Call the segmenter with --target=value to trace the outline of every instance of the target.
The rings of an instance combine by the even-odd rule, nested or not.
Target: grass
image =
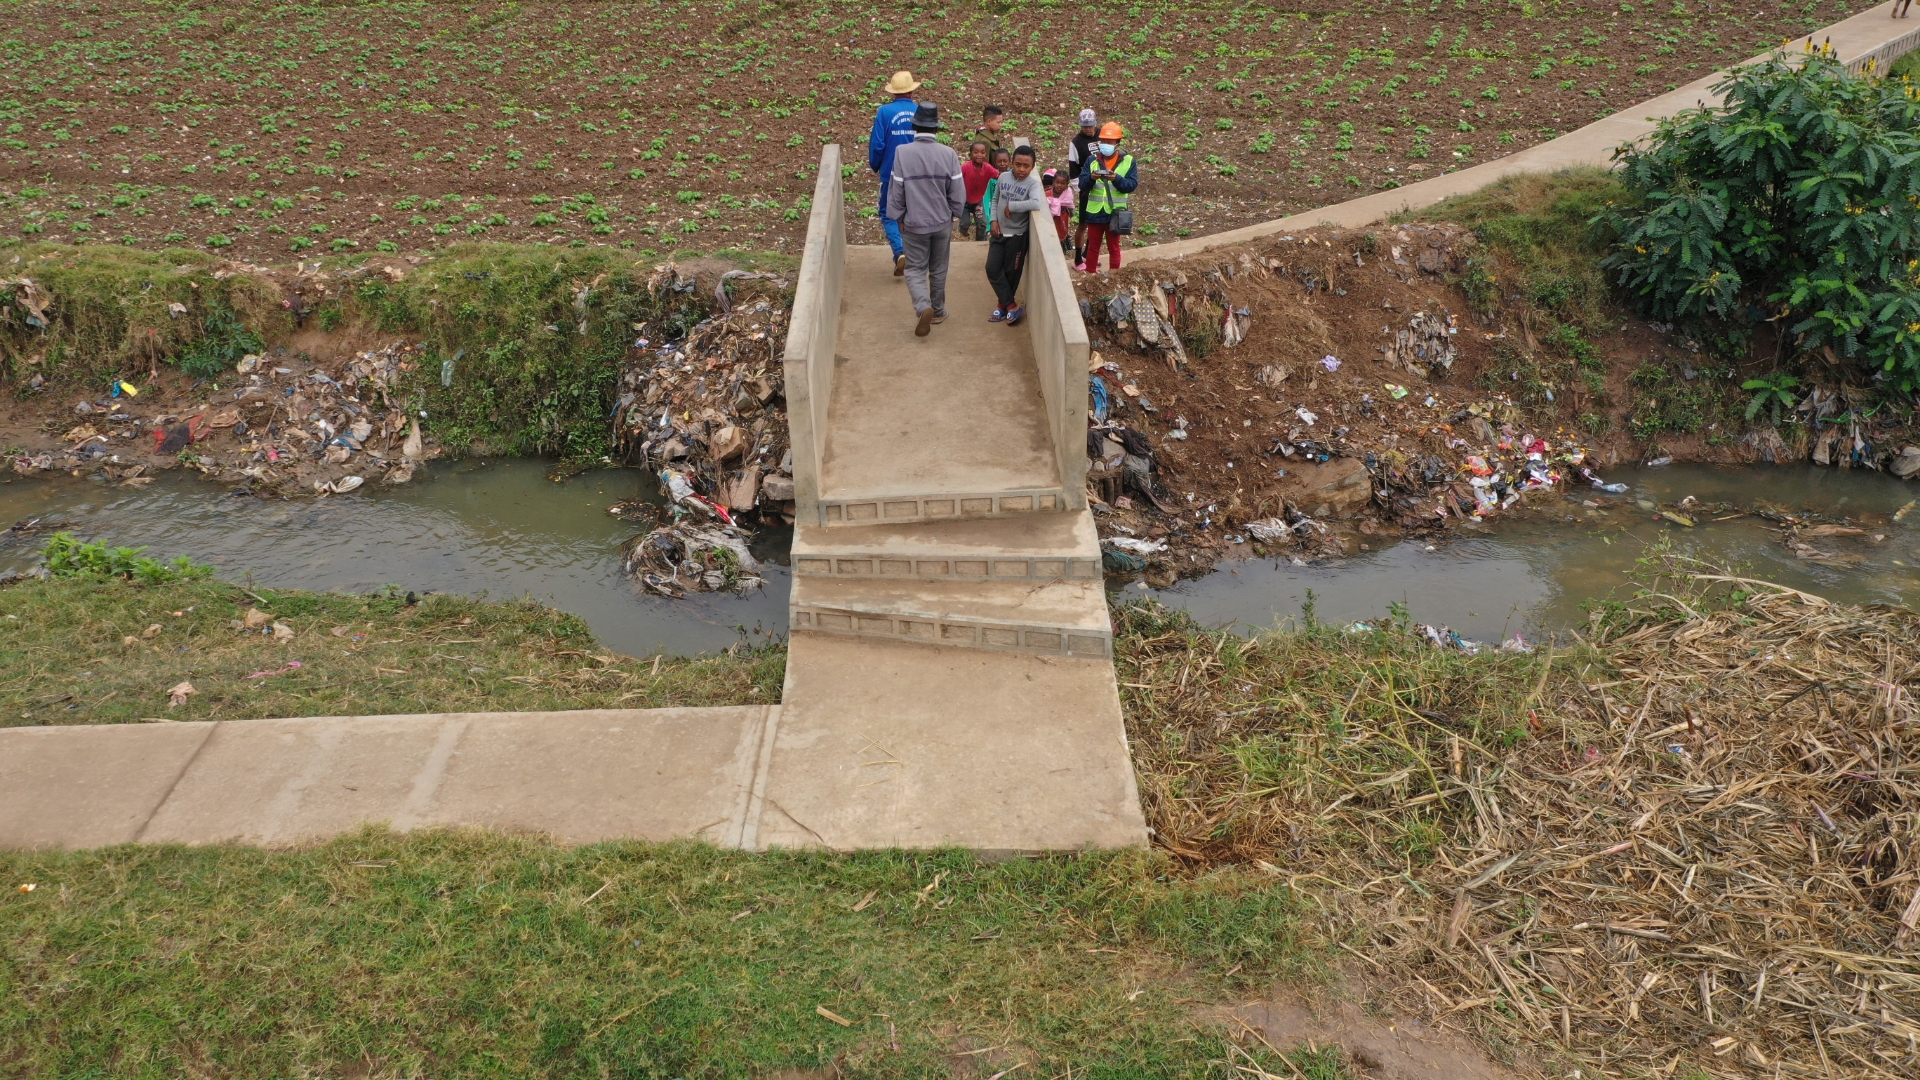
[[[1375,622],[1364,634],[1312,621],[1302,629],[1247,638],[1199,627],[1185,612],[1136,603],[1116,615],[1116,666],[1146,813],[1158,843],[1196,865],[1275,858],[1276,850],[1299,853],[1324,844],[1327,853],[1350,848],[1354,838],[1340,819],[1288,813],[1345,796],[1386,824],[1394,853],[1379,872],[1430,862],[1450,815],[1445,803],[1400,804],[1454,786],[1449,764],[1456,749],[1488,758],[1530,738],[1527,716],[1542,683],[1544,655],[1435,648],[1397,616]],[[1355,923],[1347,943],[1365,944],[1367,929]]]
[[[233,847],[127,847],[85,852],[0,852],[7,948],[0,966],[0,1061],[11,1075],[134,1077],[192,1075],[735,1077],[772,1075],[945,1076],[961,1052],[979,1077],[1029,1060],[1035,1076],[1198,1077],[1226,1052],[1224,1033],[1195,1009],[1264,979],[1318,972],[1317,951],[1301,940],[1301,901],[1267,877],[1231,871],[1195,878],[1170,875],[1164,857],[1146,851],[985,864],[968,852],[750,855],[693,844],[610,843],[565,850],[535,839],[460,831],[398,835],[371,827],[312,849],[273,852]]]
[[[1037,1075],[1205,1077],[1228,1053],[1282,1068],[1263,1048],[1230,1048],[1210,1009],[1278,979],[1319,980],[1327,966],[1307,899],[1266,874],[1230,868],[1198,875],[1149,850],[990,863],[963,851],[739,854],[694,843],[619,842],[566,849],[541,839],[462,830],[399,834],[371,826],[320,845],[278,852],[238,847],[125,847],[79,852],[0,852],[0,1072],[19,1075],[766,1076],[787,1068],[853,1076],[987,1075],[1028,1061]],[[47,579],[0,590],[0,707],[12,725],[444,710],[736,704],[775,699],[783,671],[783,649],[654,663],[602,652],[579,619],[532,604],[251,590],[230,583]],[[1346,1076],[1336,1054],[1299,1051],[1288,1058],[1314,1078]],[[169,711],[164,691],[189,677],[199,692]],[[260,633],[233,629],[250,608],[272,613]],[[276,644],[274,622],[295,635]]]
[[[1692,1007],[1698,984],[1749,1002],[1770,970],[1787,1006],[1845,1012],[1859,988],[1839,967],[1794,968],[1786,953],[1890,941],[1911,888],[1876,824],[1909,813],[1915,785],[1887,779],[1871,801],[1831,799],[1856,759],[1810,764],[1801,746],[1860,730],[1897,751],[1913,707],[1890,687],[1913,684],[1915,619],[1895,609],[1850,609],[1671,560],[1648,562],[1651,585],[1597,606],[1580,643],[1524,654],[1433,649],[1399,611],[1364,633],[1315,623],[1246,640],[1149,604],[1118,613],[1117,669],[1154,850],[990,862],[968,852],[730,852],[690,842],[558,846],[535,837],[448,830],[399,835],[375,826],[302,849],[147,847],[0,853],[0,1072],[56,1076],[1001,1076],[1186,1077],[1253,1074],[1224,1009],[1289,982],[1325,996],[1349,955],[1368,964],[1367,1008],[1463,1025],[1505,1060],[1531,1052],[1553,1068],[1658,1067],[1722,1031],[1768,1058],[1811,1068],[1822,1047],[1782,1013],[1733,1008],[1718,1024]],[[248,686],[228,675],[181,709],[234,716],[305,710],[385,674],[372,664],[405,651],[424,688],[359,688],[354,710],[592,705],[641,687],[650,706],[766,700],[777,681],[779,652],[650,666],[596,653],[577,620],[528,604],[249,592],[231,584],[50,581],[1,590],[0,684],[58,688],[59,658],[125,651],[87,664],[158,694],[176,673],[175,637],[201,662],[263,669],[320,639],[313,665]],[[1346,1080],[1342,1056],[1311,1048],[1252,1059],[1272,1074]],[[1896,1057],[1906,1045],[1874,1024],[1827,1029],[1825,1047]],[[223,621],[257,603],[296,631],[289,645],[235,634]],[[1676,887],[1661,872],[1703,834],[1741,863],[1700,864]],[[1825,860],[1808,862],[1793,809],[1818,796]],[[480,656],[536,678],[499,688],[470,669]],[[381,632],[362,645],[315,633],[336,621]],[[1802,664],[1822,665],[1833,699],[1807,696]],[[1887,982],[1879,1000],[1912,1016],[1910,988]],[[153,638],[115,638],[147,618],[161,624]],[[1839,633],[1860,646],[1841,655],[1823,647]],[[73,720],[109,720],[103,700]],[[1669,936],[1695,950],[1640,948]],[[1759,931],[1767,911],[1797,920]],[[1669,891],[1695,890],[1677,916]],[[1763,647],[1791,663],[1755,664]]]
[[[213,257],[192,249],[141,250],[34,243],[9,256],[9,277],[28,277],[53,298],[48,309],[50,325],[43,330],[28,325],[25,311],[0,299],[0,378],[22,381],[35,372],[50,378],[65,377],[102,386],[111,377],[141,377],[191,350],[206,338],[208,319],[225,326],[237,308],[259,322],[277,314],[277,296],[250,275],[215,275]]]
[[[258,589],[213,580],[146,586],[122,582],[35,580],[0,591],[0,726],[132,722],[151,717],[182,720],[483,710],[524,710],[754,703],[777,700],[784,675],[784,649],[767,648],[709,657],[645,659],[618,656],[599,648],[582,620],[530,602],[493,603],[437,594],[410,605],[404,592],[364,596]],[[252,608],[273,616],[262,629],[247,633],[231,627]],[[167,690],[182,681],[192,681],[196,691],[183,705],[169,708]],[[291,629],[292,640],[275,641],[272,621]]]
[[[1497,294],[1526,302],[1562,321],[1582,325],[1591,334],[1604,331],[1620,314],[1598,262],[1610,238],[1595,231],[1589,221],[1611,203],[1629,201],[1634,197],[1614,176],[1598,168],[1576,168],[1553,173],[1514,176],[1467,194],[1453,196],[1421,210],[1394,216],[1393,222],[1452,222],[1472,228],[1495,257],[1482,270],[1506,281]]]

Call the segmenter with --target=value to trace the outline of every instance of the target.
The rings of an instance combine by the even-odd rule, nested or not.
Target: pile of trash
[[[686,500],[677,488],[732,517],[750,511],[767,520],[792,521],[795,495],[780,364],[789,313],[779,299],[762,296],[736,305],[727,288],[742,279],[766,279],[784,289],[785,281],[776,275],[735,271],[722,275],[715,285],[713,314],[675,342],[664,329],[636,323],[633,350],[622,371],[613,422],[616,447],[630,460],[678,478],[667,492],[677,506]],[[690,293],[697,285],[671,264],[658,268],[649,282],[649,290]]]
[[[622,569],[646,590],[676,599],[690,592],[746,591],[765,584],[759,575],[760,565],[749,550],[750,535],[734,523],[725,509],[688,490],[684,474],[668,472],[662,475],[663,486],[681,493],[676,497],[672,521],[630,539],[622,548]]]
[[[422,344],[401,342],[357,354],[335,374],[275,349],[270,355],[246,354],[235,367],[240,384],[217,399],[182,411],[152,411],[142,407],[140,387],[117,379],[102,398],[79,400],[72,409],[79,421],[61,437],[61,449],[14,456],[10,467],[16,472],[101,470],[122,483],[151,482],[150,470],[184,464],[216,480],[236,481],[286,494],[309,492],[323,496],[351,491],[370,481],[404,483],[422,461],[438,456],[441,448],[429,446],[416,416],[409,417],[388,393],[401,376],[417,367],[425,350]]]
[[[1409,319],[1408,327],[1397,332],[1391,345],[1382,347],[1384,362],[1390,366],[1403,366],[1412,374],[1423,377],[1436,377],[1451,369],[1457,356],[1453,335],[1458,333],[1458,318],[1442,310],[1439,314],[1422,310]]]

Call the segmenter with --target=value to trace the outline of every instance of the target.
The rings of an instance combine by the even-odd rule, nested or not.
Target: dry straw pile
[[[1629,601],[1597,611],[1585,639],[1552,655],[1467,654],[1432,648],[1402,625],[1359,635],[1325,627],[1253,640],[1202,632],[1159,609],[1127,611],[1129,720],[1151,822],[1163,847],[1194,863],[1251,862],[1288,881],[1321,908],[1325,930],[1397,1009],[1470,1029],[1494,1046],[1560,1074],[1859,1077],[1920,1075],[1920,762],[1913,759],[1920,669],[1920,616],[1899,609],[1843,607],[1800,592],[1669,564],[1667,575]]]

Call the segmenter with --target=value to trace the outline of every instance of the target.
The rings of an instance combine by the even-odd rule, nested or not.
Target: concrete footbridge
[[[1024,285],[1027,317],[1016,327],[987,323],[986,244],[955,244],[949,285],[952,319],[920,339],[888,248],[848,245],[839,147],[827,146],[821,160],[784,361],[797,497],[788,660],[781,704],[723,708],[369,716],[0,729],[0,847],[84,847],[133,842],[282,844],[322,838],[377,820],[399,827],[478,826],[545,832],[565,842],[694,836],[741,849],[963,846],[1012,852],[1140,845],[1148,840],[1122,721],[1098,540],[1085,493],[1089,343],[1065,260],[1054,243],[1033,244]],[[1393,191],[1232,232],[1143,249],[1136,257],[1168,258],[1320,223],[1354,227],[1522,172],[1608,164],[1612,147],[1709,98],[1719,73],[1515,155]],[[1816,33],[1853,67],[1886,66],[1920,42],[1920,20],[1891,19],[1884,4]]]

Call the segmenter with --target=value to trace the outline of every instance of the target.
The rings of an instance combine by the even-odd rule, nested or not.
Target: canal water
[[[145,548],[157,558],[183,555],[214,565],[222,578],[267,586],[367,592],[390,584],[406,589],[508,598],[528,596],[585,618],[605,646],[632,655],[699,653],[786,632],[787,573],[785,532],[762,534],[755,552],[770,560],[763,590],[671,600],[637,591],[618,571],[619,546],[640,529],[605,512],[621,498],[658,498],[655,480],[636,470],[608,470],[556,482],[546,479],[549,462],[438,463],[408,484],[320,500],[285,501],[236,497],[196,476],[169,471],[142,488],[63,476],[0,477],[0,525],[38,518],[58,521],[83,538]],[[1467,638],[1487,642],[1582,624],[1582,602],[1619,592],[1655,544],[1840,601],[1920,605],[1920,506],[1900,524],[1891,518],[1920,488],[1877,473],[1845,472],[1806,466],[1737,468],[1682,466],[1609,473],[1632,488],[1622,496],[1579,491],[1444,537],[1390,542],[1340,561],[1303,565],[1267,560],[1231,561],[1207,577],[1158,591],[1126,585],[1123,597],[1154,596],[1210,625],[1260,629],[1299,620],[1310,594],[1317,619],[1335,622],[1375,620],[1398,602],[1415,621],[1450,626]],[[1751,512],[1760,509],[1848,518],[1868,529],[1866,535],[1811,540],[1846,566],[1806,561],[1781,544],[1776,524]],[[0,545],[0,571],[34,566],[42,534]],[[1683,527],[1657,515],[1689,495],[1701,505],[1685,511],[1696,525]]]
[[[1614,496],[1586,489],[1531,502],[1528,510],[1465,527],[1445,537],[1391,542],[1342,560],[1303,566],[1269,560],[1229,563],[1207,577],[1159,590],[1129,588],[1128,595],[1149,595],[1190,612],[1203,624],[1253,630],[1299,622],[1310,597],[1319,621],[1345,623],[1380,619],[1397,602],[1418,622],[1449,626],[1464,637],[1486,643],[1582,625],[1585,601],[1629,595],[1629,581],[1655,546],[1840,601],[1920,606],[1920,505],[1897,524],[1891,517],[1920,493],[1920,483],[1902,482],[1883,473],[1829,469],[1808,465],[1737,467],[1686,465],[1607,471],[1607,480],[1628,483],[1630,491]],[[1763,509],[1849,519],[1868,530],[1862,535],[1805,541],[1845,565],[1804,560],[1781,544],[1780,525],[1752,512]],[[1690,496],[1699,504],[1680,512],[1696,524],[1684,527],[1658,515]]]
[[[608,514],[607,507],[623,498],[659,499],[654,478],[636,470],[602,470],[557,483],[545,477],[550,461],[436,463],[403,486],[373,488],[326,499],[281,500],[241,497],[184,470],[163,471],[150,486],[128,487],[62,475],[9,476],[0,485],[0,526],[37,518],[63,522],[77,537],[146,548],[153,557],[187,556],[215,567],[219,578],[274,587],[368,592],[390,584],[409,590],[509,598],[528,596],[586,619],[603,645],[628,655],[689,654],[724,649],[748,635],[785,634],[788,580],[783,566],[766,567],[766,588],[740,597],[726,594],[671,600],[637,591],[619,570],[619,545],[642,528]],[[0,548],[0,571],[34,566],[45,533]],[[786,535],[773,533],[759,538],[785,561]]]

